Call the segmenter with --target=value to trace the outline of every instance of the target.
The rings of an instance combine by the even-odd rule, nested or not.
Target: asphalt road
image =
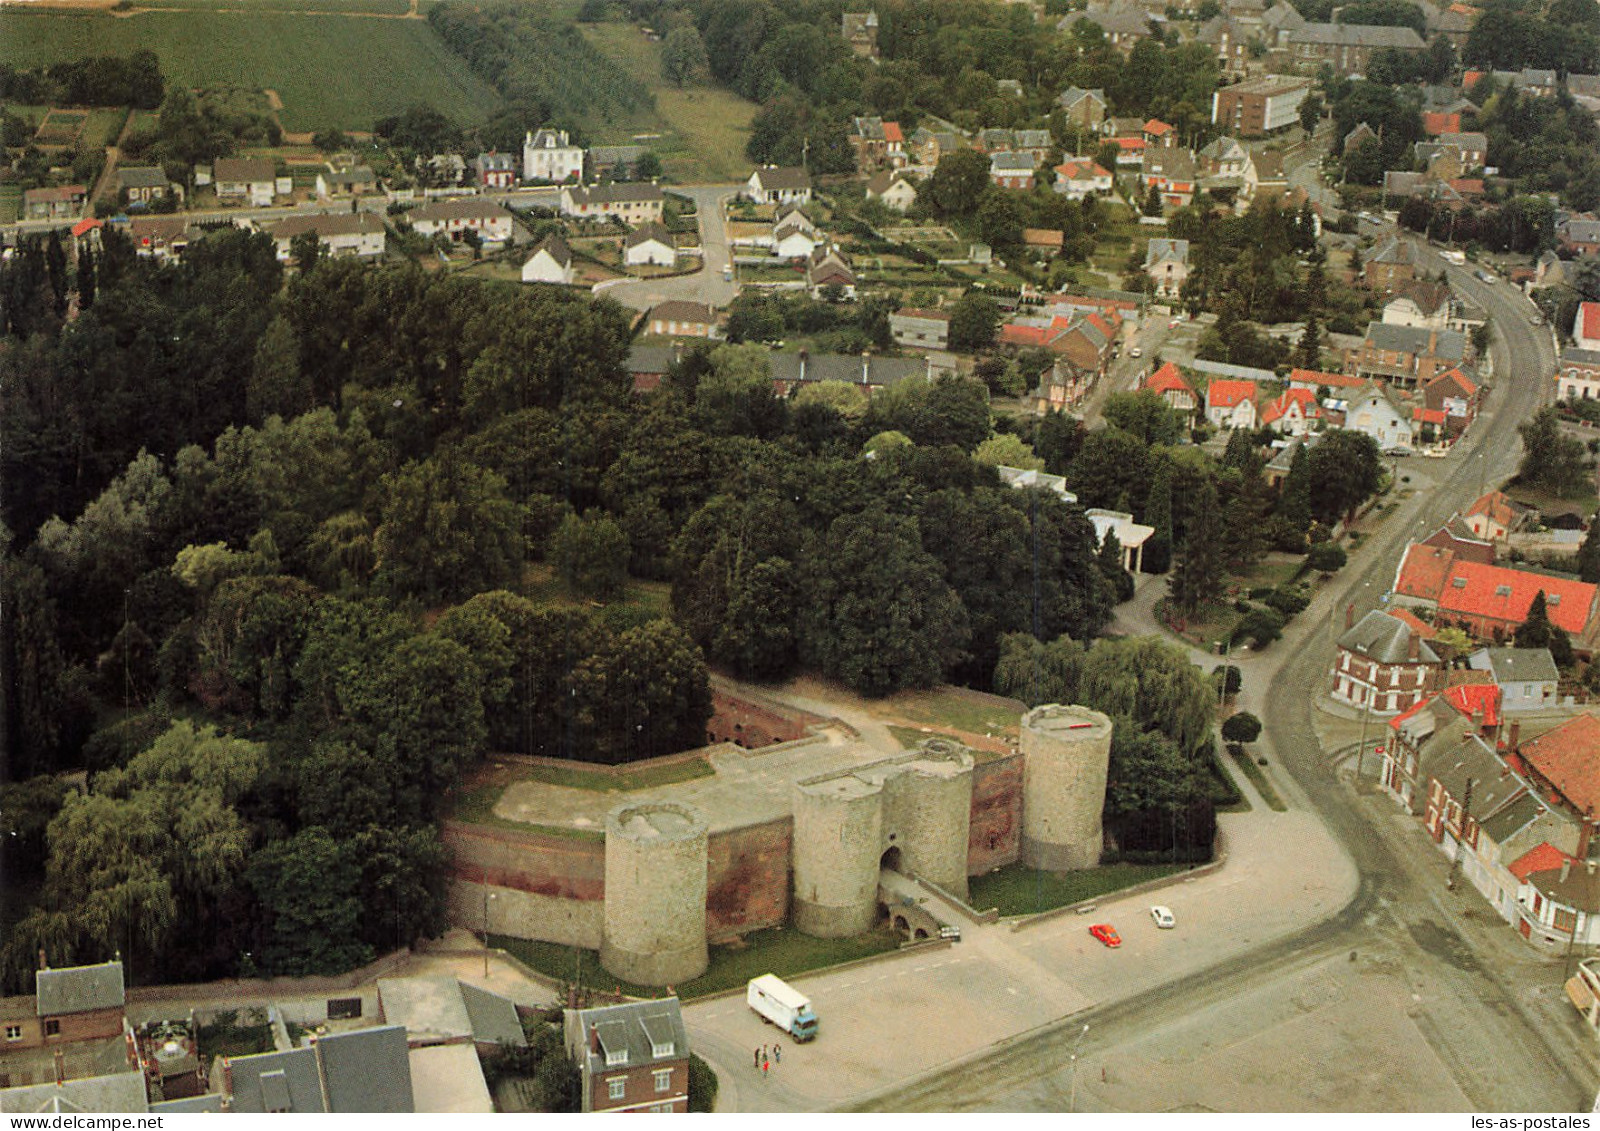
[[[868,1106],[876,1110],[1062,1109],[1151,1110],[1174,1101],[1134,1082],[1119,1090],[1105,1064],[1152,1063],[1147,1049],[1159,1045],[1162,1062],[1201,1061],[1233,1033],[1253,1032],[1264,1003],[1312,1013],[1307,986],[1360,995],[1370,969],[1406,992],[1373,993],[1356,1003],[1352,1042],[1342,1047],[1339,1060],[1297,1065],[1302,1051],[1286,1044],[1206,1061],[1222,1074],[1239,1073],[1238,1090],[1221,1090],[1220,1107],[1239,1110],[1281,1081],[1277,1110],[1372,1110],[1407,1099],[1405,1089],[1378,1100],[1385,1078],[1404,1074],[1406,1047],[1387,1046],[1371,1034],[1387,1033],[1422,1042],[1440,1077],[1423,1096],[1458,1096],[1449,1106],[1498,1111],[1588,1111],[1599,1075],[1593,1043],[1559,994],[1562,964],[1523,948],[1469,885],[1446,892],[1442,856],[1413,821],[1329,756],[1315,738],[1314,702],[1326,683],[1333,636],[1348,603],[1360,614],[1379,603],[1408,538],[1433,527],[1516,468],[1520,445],[1514,430],[1543,400],[1554,359],[1548,331],[1529,326],[1530,304],[1506,284],[1490,287],[1452,267],[1451,283],[1488,310],[1498,331],[1491,347],[1498,376],[1488,410],[1450,458],[1426,469],[1439,484],[1406,500],[1363,548],[1350,575],[1324,591],[1271,653],[1256,658],[1245,684],[1255,681],[1274,773],[1291,807],[1314,811],[1361,873],[1357,895],[1336,914],[1297,933],[1235,955],[1194,975],[1061,1020],[1041,1031],[877,1097]],[[1276,671],[1260,663],[1275,654]]]
[[[646,311],[659,303],[670,300],[698,301],[716,307],[726,306],[739,292],[738,281],[724,279],[723,271],[732,263],[724,215],[726,202],[739,191],[740,185],[715,185],[711,186],[674,186],[673,192],[693,199],[697,206],[702,255],[700,270],[690,274],[663,278],[609,281],[598,285],[594,291],[633,309]]]

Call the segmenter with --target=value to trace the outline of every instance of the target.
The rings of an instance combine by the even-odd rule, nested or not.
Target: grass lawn
[[[1139,865],[1119,864],[1088,870],[1059,873],[1034,870],[1017,863],[969,880],[969,905],[981,909],[995,907],[1004,916],[1030,915],[1120,891],[1144,882],[1185,871],[1188,865]]]
[[[22,201],[22,190],[16,184],[0,185],[0,223],[13,223],[19,218]]]
[[[1262,798],[1272,810],[1280,812],[1286,811],[1287,807],[1265,776],[1255,758],[1246,748],[1230,744],[1229,751],[1235,762],[1243,771]]]
[[[654,94],[663,137],[644,143],[659,152],[666,174],[681,182],[742,180],[748,176],[752,165],[744,153],[756,105],[720,88],[696,85],[680,88],[664,79],[661,73],[661,43],[648,41],[637,26],[618,22],[579,25],[580,31],[592,45],[638,78]],[[599,139],[625,143],[633,140],[631,134],[620,134],[614,138],[603,136]]]
[[[208,11],[251,12],[314,12],[404,15],[408,10],[410,0],[130,0],[135,9],[194,9]],[[425,13],[425,6],[418,6]]]
[[[101,150],[115,142],[128,117],[129,111],[122,109],[98,109],[90,112],[88,121],[80,137],[80,145]]]
[[[1534,489],[1513,482],[1506,485],[1503,489],[1514,501],[1537,508],[1542,515],[1575,514],[1586,519],[1594,513],[1598,502],[1596,494],[1592,491],[1580,496],[1570,497],[1557,496],[1548,492]]]
[[[744,986],[750,979],[771,972],[783,978],[898,949],[901,936],[886,928],[848,939],[817,939],[790,929],[772,928],[751,932],[741,943],[710,947],[710,966],[702,977],[673,985],[680,999],[689,1000]],[[491,942],[543,974],[569,983],[576,978],[583,986],[608,991],[619,987],[624,994],[646,998],[664,996],[665,988],[637,986],[621,981],[601,968],[595,951],[556,944],[491,935]]]
[[[889,711],[914,723],[923,724],[934,730],[945,728],[978,736],[1018,733],[1021,715],[1025,709],[1020,703],[994,696],[980,698],[951,689],[904,692],[886,698],[882,703]]]
[[[517,766],[514,773],[496,774],[493,778],[461,789],[454,793],[447,807],[447,817],[466,823],[478,824],[525,833],[535,833],[578,840],[601,841],[605,838],[603,829],[583,829],[557,825],[545,825],[524,821],[507,820],[494,814],[493,807],[498,802],[510,780],[521,775],[528,767]]]
[[[293,14],[256,10],[253,3],[250,11],[153,11],[122,19],[103,13],[0,10],[0,62],[23,69],[102,53],[123,56],[143,47],[158,51],[168,86],[201,87],[225,82],[276,90],[285,104],[280,118],[287,131],[313,131],[327,126],[367,131],[375,120],[425,101],[463,125],[481,122],[499,103],[498,95],[470,72],[424,21]]]

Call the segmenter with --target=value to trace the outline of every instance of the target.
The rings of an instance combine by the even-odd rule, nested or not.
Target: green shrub
[[[715,1108],[719,1082],[715,1072],[706,1061],[697,1054],[691,1052],[689,1062],[689,1111],[694,1112],[712,1112]]]

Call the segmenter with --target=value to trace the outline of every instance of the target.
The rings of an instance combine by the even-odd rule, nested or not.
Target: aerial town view
[[[0,1117],[194,1113],[1591,1113],[1600,1093],[1600,2],[1571,0],[3,0],[0,31]]]

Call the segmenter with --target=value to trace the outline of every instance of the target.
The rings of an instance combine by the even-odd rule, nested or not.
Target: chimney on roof
[[[1571,859],[1564,859],[1562,865],[1560,879],[1562,883],[1566,882],[1569,876],[1571,865]]]
[[[1514,720],[1510,722],[1509,741],[1509,748],[1515,752],[1519,752],[1520,732],[1520,720]]]
[[[38,970],[48,970],[49,968],[45,949],[41,947],[38,952]]]
[[[1408,659],[1413,662],[1417,662],[1419,658],[1420,640],[1416,633],[1412,632],[1408,634]]]
[[[1592,816],[1587,815],[1580,821],[1579,834],[1579,840],[1575,855],[1581,859],[1587,859],[1591,840],[1594,831],[1595,823]],[[1589,870],[1593,871],[1593,866],[1591,862]]]
[[[1347,630],[1354,626],[1354,605],[1352,601],[1351,603],[1347,605],[1345,620]]]
[[[591,1025],[589,1047],[591,1052],[596,1053],[601,1052],[601,1047],[597,1025]]]

